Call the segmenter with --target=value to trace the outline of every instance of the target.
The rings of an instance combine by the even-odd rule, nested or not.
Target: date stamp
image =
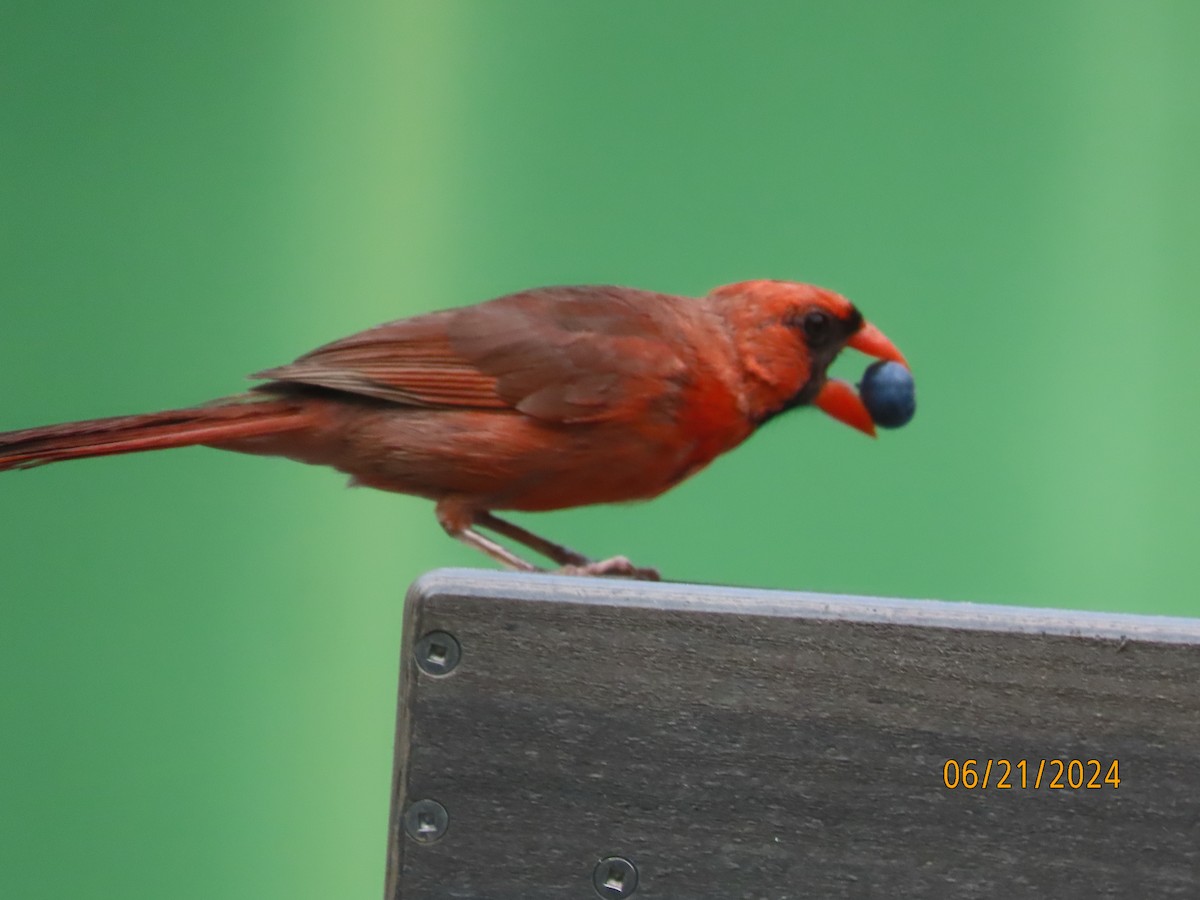
[[[1042,758],[1038,759],[1008,759],[1004,758],[984,759],[967,758],[962,760],[947,759],[942,769],[944,786],[951,790],[1089,790],[1116,789],[1120,787],[1119,760]]]

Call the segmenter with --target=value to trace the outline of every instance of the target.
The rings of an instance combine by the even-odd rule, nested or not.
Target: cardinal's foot
[[[656,568],[637,567],[627,558],[623,556],[617,556],[608,559],[589,562],[585,564],[564,566],[556,571],[562,574],[589,576],[610,576],[630,578],[636,580],[657,581],[661,580],[660,574]]]

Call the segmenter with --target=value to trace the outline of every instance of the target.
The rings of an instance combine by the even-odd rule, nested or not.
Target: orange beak
[[[882,360],[898,362],[906,368],[910,368],[904,356],[880,330],[867,321],[861,327],[848,342],[848,346]]]
[[[831,379],[826,381],[814,399],[814,405],[833,418],[874,437],[876,433],[872,417],[853,386],[843,380]],[[884,334],[872,324],[865,322],[848,342],[848,346],[879,359],[897,362],[909,368],[904,356]]]

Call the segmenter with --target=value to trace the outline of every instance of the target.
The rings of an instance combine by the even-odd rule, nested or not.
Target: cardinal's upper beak
[[[872,417],[853,386],[843,380],[831,379],[826,381],[814,399],[814,404],[831,417],[874,437],[876,432]],[[880,359],[897,362],[909,368],[904,356],[880,330],[867,321],[847,342],[848,346]]]
[[[906,367],[910,368],[904,356],[882,332],[869,322],[864,322],[860,329],[848,340],[848,346],[867,354],[883,360],[898,362]]]

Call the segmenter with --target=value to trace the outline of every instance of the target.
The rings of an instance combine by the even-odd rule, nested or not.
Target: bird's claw
[[[634,580],[657,581],[662,580],[659,571],[653,568],[635,566],[626,556],[616,556],[605,560],[593,561],[584,564],[563,566],[556,571],[560,574],[603,577],[608,576],[629,578]]]

